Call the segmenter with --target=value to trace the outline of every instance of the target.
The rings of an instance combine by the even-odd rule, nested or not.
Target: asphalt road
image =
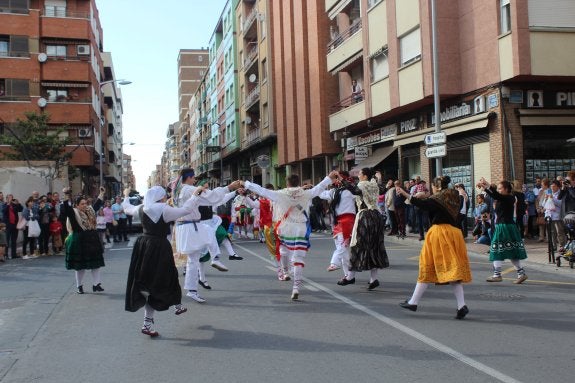
[[[419,244],[388,240],[391,267],[379,273],[381,286],[374,291],[367,291],[368,273],[359,274],[355,285],[337,286],[340,271],[326,272],[334,242],[326,234],[313,237],[304,275],[306,279],[298,302],[290,301],[291,283],[277,280],[263,245],[254,241],[236,241],[235,246],[243,261],[225,261],[231,271],[222,273],[210,268],[207,279],[214,289],[201,291],[207,302],[200,305],[184,297],[189,312],[177,317],[170,311],[156,313],[156,326],[161,335],[154,340],[139,333],[144,312],[128,313],[123,310],[125,283],[131,249],[124,242],[107,251],[103,279],[104,293],[76,295],[73,273],[65,270],[62,257],[16,260],[0,265],[0,382],[275,382],[564,382],[573,380],[575,311],[574,307],[575,272],[567,267],[560,270],[527,264],[528,281],[522,285],[513,285],[514,272],[507,267],[504,282],[496,284],[484,282],[491,270],[485,255],[471,255],[474,282],[464,287],[470,314],[463,321],[455,320],[455,300],[450,286],[430,286],[415,313],[399,308],[398,303],[409,297],[416,281]],[[83,284],[89,287],[92,279],[88,273]]]

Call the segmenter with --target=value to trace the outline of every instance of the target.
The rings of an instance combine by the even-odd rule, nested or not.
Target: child
[[[103,247],[105,246],[106,242],[106,234],[107,230],[106,221],[106,217],[103,208],[99,208],[96,219],[96,229],[98,233]]]
[[[52,238],[52,246],[54,255],[61,253],[63,249],[62,238],[61,232],[62,234],[63,227],[62,223],[58,220],[58,216],[54,214],[51,218],[51,223],[50,221],[49,228],[50,234]]]
[[[7,243],[5,229],[6,229],[6,225],[4,223],[0,223],[0,262],[4,262],[5,260],[5,256],[4,256]]]

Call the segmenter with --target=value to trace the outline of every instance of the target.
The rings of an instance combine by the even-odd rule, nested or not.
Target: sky
[[[226,0],[139,0],[96,0],[103,32],[103,51],[111,52],[116,79],[130,80],[132,84],[121,86],[123,101],[123,152],[132,156],[134,173],[136,178],[136,188],[141,194],[147,190],[147,180],[156,165],[160,163],[166,140],[166,134],[169,124],[177,122],[179,117],[177,57],[180,49],[190,49],[207,48],[217,22],[225,4]]]

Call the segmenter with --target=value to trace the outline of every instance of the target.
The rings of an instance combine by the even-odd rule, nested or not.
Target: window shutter
[[[575,2],[572,0],[548,0],[544,1],[536,0],[529,0],[528,6],[529,18],[529,27],[545,27],[568,28],[575,27]]]
[[[28,40],[28,36],[11,36],[10,41],[10,48],[13,55],[19,57],[24,56],[28,56],[29,54]]]
[[[29,8],[29,1],[27,0],[11,0],[10,3],[11,3],[11,7],[15,9],[19,9],[28,10]]]
[[[400,38],[401,62],[402,65],[408,63],[413,60],[417,58],[421,55],[421,47],[420,28],[418,28]]]

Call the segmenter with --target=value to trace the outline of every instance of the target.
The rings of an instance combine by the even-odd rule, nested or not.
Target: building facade
[[[94,194],[99,186],[100,166],[100,155],[104,161],[102,171],[107,177],[110,171],[117,171],[116,156],[111,170],[108,165],[110,152],[117,153],[116,148],[108,147],[116,141],[110,140],[108,111],[113,108],[112,124],[115,132],[121,119],[121,103],[117,92],[111,103],[106,103],[101,84],[106,81],[114,81],[110,77],[113,73],[105,68],[112,68],[110,56],[104,63],[102,32],[95,0],[9,0],[0,9],[0,120],[9,125],[24,117],[25,112],[46,112],[50,117],[50,123],[56,127],[66,126],[66,134],[74,140],[67,149],[72,155],[71,164],[79,170],[79,177],[74,179],[74,188],[88,194]]]
[[[446,136],[446,144],[442,145],[427,136],[435,132],[435,120],[433,101],[433,74],[430,1],[425,0],[325,0],[325,9],[332,22],[327,58],[329,71],[339,78],[339,101],[330,114],[330,132],[344,147],[344,165],[354,171],[365,166],[378,168],[391,178],[406,179],[418,175],[428,180],[435,176],[434,157],[442,154],[442,173],[465,185],[470,193],[474,192],[474,184],[482,177],[492,180],[516,179],[529,184],[536,177],[554,177],[575,166],[566,140],[573,137],[573,86],[575,79],[575,64],[570,56],[575,43],[575,3],[557,0],[547,2],[502,0],[492,2],[449,0],[437,1],[437,23],[441,130]],[[359,86],[359,95],[352,89],[354,79]]]

